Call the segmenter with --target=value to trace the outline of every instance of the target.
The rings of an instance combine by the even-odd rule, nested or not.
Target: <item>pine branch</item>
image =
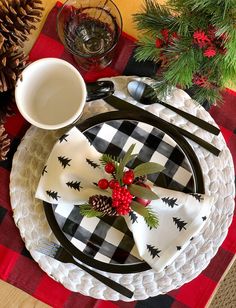
[[[137,25],[137,29],[140,30],[145,31],[148,33],[158,33],[161,29],[166,28],[167,28],[175,30],[175,17],[171,15],[169,8],[166,6],[162,6],[157,3],[157,2],[150,0],[145,0],[145,4],[143,8],[143,13],[138,13],[133,15],[134,17],[134,21]]]
[[[115,170],[118,170],[119,162],[120,160],[116,157],[109,154],[105,154],[105,152],[99,160],[100,162],[104,167],[107,163],[111,163],[114,164],[115,168]]]
[[[191,86],[194,72],[198,69],[199,63],[196,61],[195,56],[196,52],[191,48],[186,49],[184,50],[180,48],[179,52],[177,52],[170,48],[167,52],[166,55],[170,61],[169,61],[168,65],[168,69],[164,74],[164,78],[170,83],[174,86],[175,85],[180,84],[184,87],[188,87]],[[184,74],[182,73],[183,69],[184,67]],[[176,58],[175,56],[176,53]]]
[[[173,85],[168,81],[163,78],[163,76],[157,76],[155,77],[154,78],[155,82],[152,85],[153,88],[155,92],[156,96],[162,97],[166,97],[172,91],[173,87]],[[164,76],[164,73],[163,74]]]
[[[203,104],[206,100],[211,104],[214,104],[216,101],[218,105],[222,103],[221,89],[219,88],[204,88],[194,85],[191,87],[191,91],[193,91],[192,98],[198,102],[199,104]]]
[[[96,217],[101,217],[105,215],[103,212],[99,211],[96,210],[91,207],[91,205],[87,204],[81,204],[83,205],[79,205],[80,213],[83,216],[85,216],[89,218]]]
[[[150,208],[149,207],[145,207],[139,203],[135,201],[133,201],[132,200],[131,205],[132,210],[142,216],[150,229],[150,230],[153,228],[157,228],[159,224],[159,222],[158,217],[157,217],[155,212]]]
[[[222,96],[221,90],[227,85],[229,81],[235,79],[236,71],[236,59],[235,55],[236,45],[236,17],[235,0],[229,0],[225,1],[219,0],[167,0],[165,5],[160,5],[154,0],[146,0],[142,12],[133,16],[138,29],[144,31],[144,37],[139,40],[135,56],[137,61],[143,61],[150,60],[156,62],[161,62],[162,66],[156,78],[156,83],[154,87],[157,93],[161,95],[167,95],[170,87],[174,87],[179,86],[183,89],[188,88],[193,86],[196,90],[193,98],[201,104],[207,99],[210,104],[220,103]],[[206,34],[210,40],[206,44],[201,46],[194,35],[198,31]],[[163,36],[163,30],[168,31],[167,38]],[[156,46],[156,38],[162,40]],[[175,39],[172,38],[175,31]],[[202,83],[201,84],[201,80],[206,80]]]
[[[157,49],[155,45],[155,39],[151,37],[143,37],[139,39],[138,46],[136,49],[135,55],[135,59],[140,62],[140,61],[144,61],[148,60],[158,62],[159,60],[160,52],[161,51]]]
[[[101,158],[98,160],[100,161],[102,165],[107,165],[105,164],[112,162],[110,163],[115,163],[117,162],[117,158],[109,154],[103,154]]]
[[[149,225],[150,231],[153,228],[157,228],[159,224],[159,220],[155,213],[150,209],[148,209],[148,215],[144,218],[146,223],[147,223],[148,227]]]

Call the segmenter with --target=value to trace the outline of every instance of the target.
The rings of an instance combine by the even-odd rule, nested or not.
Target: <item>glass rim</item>
[[[68,51],[75,56],[78,57],[78,56],[82,58],[100,58],[100,57],[105,55],[110,52],[115,48],[118,43],[122,33],[123,29],[123,22],[122,17],[120,11],[115,3],[111,0],[106,0],[106,2],[110,2],[115,8],[116,9],[120,19],[120,27],[118,26],[117,28],[119,29],[116,41],[114,41],[110,47],[106,50],[103,52],[96,55],[87,55],[83,53],[73,51],[63,40],[59,32],[59,19],[60,15],[65,7],[66,7],[71,0],[67,0],[60,9],[58,13],[57,12],[56,23],[57,33],[59,38],[61,42]]]

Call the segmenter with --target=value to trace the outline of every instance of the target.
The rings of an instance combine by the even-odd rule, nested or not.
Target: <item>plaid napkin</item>
[[[152,190],[157,193],[160,198],[151,202],[149,206],[159,218],[159,225],[156,229],[148,227],[144,218],[132,210],[125,218],[128,227],[132,232],[139,255],[153,268],[158,271],[162,270],[166,266],[174,260],[189,243],[191,238],[202,228],[206,221],[210,211],[212,203],[212,198],[193,193],[189,194],[159,187],[153,186]],[[74,127],[59,139],[53,149],[43,170],[42,175],[36,193],[36,197],[50,203],[57,204],[56,209],[57,214],[66,219],[70,216],[73,208],[80,204],[87,203],[90,196],[98,194],[103,195],[109,195],[109,190],[100,190],[96,184],[100,179],[106,177],[106,175],[100,162],[101,155],[78,128]],[[97,225],[101,223],[99,218],[91,218],[81,217],[78,209],[75,221],[83,226],[88,235],[95,230]],[[104,234],[104,238],[111,246],[115,247],[120,236],[121,231],[114,227],[113,237],[107,237],[108,229]],[[107,262],[109,256],[109,262],[112,262],[112,255],[109,255],[110,248],[104,259],[104,247],[98,250],[101,261]],[[75,235],[72,242],[76,245],[78,249],[83,250],[84,243]],[[114,128],[105,124],[106,126],[106,138],[109,139],[113,134]],[[131,250],[127,246],[126,253],[135,257],[140,258],[137,254],[136,256],[130,251],[134,250],[134,245]],[[139,126],[146,130],[147,123]],[[134,153],[137,153],[137,144],[135,144]],[[131,145],[132,139],[130,138],[127,146]],[[129,263],[132,259],[129,255]]]

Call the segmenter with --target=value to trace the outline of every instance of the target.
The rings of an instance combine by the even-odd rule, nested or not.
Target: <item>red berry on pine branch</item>
[[[210,81],[209,83],[207,76],[195,75],[193,79],[193,83],[199,86],[200,87],[204,88],[209,89],[213,87],[214,87],[214,83],[213,85]]]
[[[174,40],[179,40],[180,38],[180,37],[177,32],[173,32],[171,35],[170,39],[169,40],[169,44],[172,45],[174,45],[172,44],[176,41]]]
[[[105,168],[104,168],[107,173],[112,174],[114,171],[115,173],[115,167],[114,163],[110,162],[108,162],[107,164],[106,162]]]
[[[204,31],[198,30],[193,33],[194,43],[198,45],[201,48],[205,47],[211,42],[207,35],[206,35]]]
[[[227,50],[227,49],[223,47],[224,48],[220,48],[219,47],[218,52],[223,55],[226,54]]]
[[[229,35],[226,33],[222,33],[220,37],[218,38],[220,38],[222,42],[226,42],[229,38]]]
[[[215,56],[216,55],[216,51],[215,48],[211,47],[210,47],[206,49],[203,54],[204,56],[210,58]]]
[[[177,39],[181,38],[180,37],[177,32],[173,32],[172,37],[172,38]]]
[[[164,29],[161,30],[161,33],[163,38],[166,43],[168,42],[169,38],[169,29],[164,28]]]
[[[103,178],[104,179],[100,179],[98,182],[98,186],[99,188],[104,190],[108,188],[109,187],[109,183],[107,179]]]
[[[211,24],[208,28],[207,32],[207,36],[212,40],[214,40],[216,37],[216,28],[213,26]]]
[[[133,170],[129,170],[125,172],[123,176],[122,181],[125,185],[129,185],[133,183],[134,178],[134,174]]]
[[[157,48],[161,48],[162,47],[164,42],[163,41],[163,40],[157,37],[156,40],[155,44]]]
[[[193,79],[193,83],[201,87],[205,87],[205,86],[208,82],[208,78],[206,76],[198,75],[198,74],[194,76]]]

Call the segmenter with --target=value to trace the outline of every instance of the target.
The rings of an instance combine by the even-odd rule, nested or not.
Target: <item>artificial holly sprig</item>
[[[115,215],[127,215],[132,210],[143,216],[147,224],[151,228],[156,228],[158,225],[158,219],[152,209],[146,206],[153,200],[158,199],[158,197],[145,182],[147,175],[159,172],[165,169],[160,164],[149,162],[140,164],[133,169],[127,169],[126,165],[138,155],[132,153],[136,144],[132,144],[122,159],[118,159],[107,154],[103,154],[100,161],[103,166],[106,173],[111,174],[112,178],[109,182],[106,178],[100,179],[97,184],[100,189],[105,190],[111,189],[111,198],[103,195],[95,195],[90,197],[88,204],[79,205],[81,214],[91,218],[95,216],[100,217],[106,215],[112,216]]]

